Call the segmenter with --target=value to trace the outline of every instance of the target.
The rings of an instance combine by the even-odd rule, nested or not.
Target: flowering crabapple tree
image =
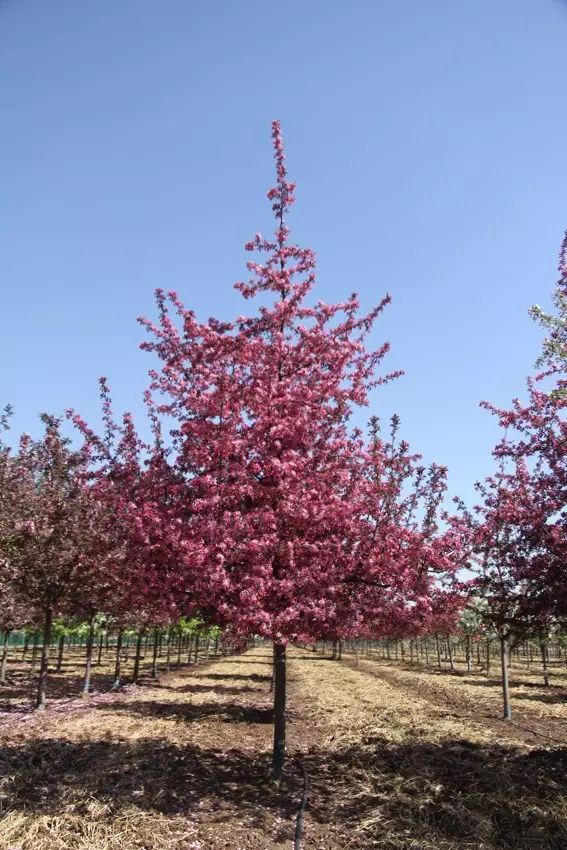
[[[87,459],[83,453],[71,450],[68,439],[62,437],[59,420],[44,414],[41,418],[46,429],[43,437],[36,440],[23,436],[13,460],[16,480],[13,496],[13,518],[7,536],[11,549],[9,557],[13,571],[13,586],[15,594],[39,614],[43,625],[43,642],[36,705],[39,710],[46,706],[46,685],[53,619],[72,602],[74,595],[85,580],[86,552],[90,558],[104,557],[104,509],[94,498],[87,481]]]
[[[349,624],[351,634],[364,634],[370,637],[385,635],[418,634],[426,630],[432,607],[432,596],[456,594],[460,605],[462,601],[456,575],[463,558],[462,532],[456,520],[446,517],[441,529],[443,517],[442,505],[447,489],[447,469],[434,463],[428,468],[422,465],[420,456],[411,452],[407,441],[398,439],[399,417],[393,416],[391,420],[389,437],[382,437],[378,417],[371,418],[369,443],[360,446],[361,480],[357,489],[360,499],[358,509],[360,516],[352,546],[357,559],[357,567],[343,582],[343,603],[337,624]],[[344,614],[350,607],[350,616]]]
[[[527,403],[515,398],[510,409],[499,409],[487,403],[482,404],[497,416],[504,433],[493,454],[499,461],[499,472],[479,487],[484,503],[478,510],[480,520],[477,526],[477,549],[482,557],[481,583],[493,624],[500,638],[505,717],[510,717],[506,659],[511,641],[517,640],[520,634],[539,639],[545,668],[546,651],[545,642],[554,622],[565,620],[567,609],[567,393],[566,357],[567,233],[561,248],[559,267],[560,276],[555,289],[554,299],[558,312],[556,316],[544,314],[537,306],[531,312],[550,332],[537,363],[547,369],[527,381]]]
[[[530,311],[533,318],[549,332],[543,343],[542,352],[538,362],[539,366],[555,365],[564,371],[567,366],[567,232],[566,230],[561,247],[558,269],[560,275],[553,293],[553,300],[556,311],[555,313],[547,313],[538,305],[534,305]]]
[[[307,303],[316,278],[314,253],[291,243],[285,218],[294,200],[294,184],[288,181],[280,125],[274,121],[272,128],[277,177],[276,186],[268,192],[277,224],[273,239],[257,235],[245,247],[261,257],[248,263],[251,280],[235,285],[246,300],[258,299],[258,313],[228,321],[200,322],[173,292],[156,291],[158,322],[140,320],[151,336],[141,347],[157,355],[162,367],[151,372],[151,393],[161,395],[158,411],[174,419],[173,443],[176,471],[184,479],[192,516],[187,530],[201,557],[186,556],[185,575],[199,609],[212,621],[231,626],[243,634],[258,634],[273,640],[275,665],[273,776],[281,776],[285,750],[286,648],[288,641],[322,634],[342,603],[344,583],[366,569],[353,546],[361,524],[359,483],[360,445],[348,423],[356,407],[367,405],[369,390],[393,376],[381,377],[376,373],[389,345],[370,351],[365,341],[389,297],[369,313],[360,316],[358,298],[354,294],[339,304]]]
[[[105,593],[78,599],[84,614],[92,618],[99,611],[103,611],[118,630],[114,687],[119,688],[121,677],[121,648],[123,632],[126,626],[136,625],[138,636],[134,668],[134,680],[138,678],[143,634],[151,627],[165,627],[193,611],[184,569],[186,558],[197,559],[198,555],[183,532],[190,520],[190,501],[186,498],[185,487],[174,468],[167,463],[168,450],[163,445],[159,422],[151,406],[149,410],[154,443],[144,442],[138,435],[131,414],[125,413],[120,424],[114,419],[109,389],[103,377],[100,382],[104,435],[99,437],[79,415],[70,410],[68,414],[84,438],[84,449],[90,456],[93,468],[90,479],[92,490],[112,519],[105,578],[101,577],[99,587]]]

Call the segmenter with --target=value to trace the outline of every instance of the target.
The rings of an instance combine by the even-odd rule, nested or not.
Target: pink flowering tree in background
[[[546,369],[527,381],[527,401],[514,400],[510,409],[499,409],[487,403],[482,405],[496,415],[505,433],[493,453],[499,463],[498,473],[477,487],[484,500],[477,510],[476,545],[481,565],[479,585],[488,605],[488,615],[500,638],[505,719],[511,716],[508,682],[507,661],[510,645],[523,635],[539,638],[546,682],[546,640],[553,623],[564,622],[567,615],[567,415],[567,341],[565,303],[567,288],[567,234],[561,248],[559,268],[560,274],[554,297],[558,312],[557,316],[546,315],[536,307],[532,312],[550,331],[538,363]]]
[[[370,351],[365,342],[388,297],[367,315],[360,315],[356,295],[336,305],[307,301],[315,281],[313,252],[291,244],[285,217],[294,199],[294,185],[288,181],[279,122],[272,124],[278,184],[268,193],[276,220],[275,237],[266,240],[259,233],[246,247],[264,259],[249,261],[250,281],[236,285],[246,300],[259,299],[258,313],[228,322],[212,319],[202,324],[174,293],[157,292],[158,322],[141,320],[151,337],[142,347],[158,356],[162,368],[152,372],[151,392],[161,396],[158,409],[176,422],[173,437],[176,468],[184,480],[192,514],[186,533],[204,554],[203,560],[186,559],[186,577],[199,608],[221,625],[230,624],[245,634],[257,633],[273,641],[275,664],[275,719],[273,775],[281,775],[285,748],[286,642],[323,633],[342,601],[344,584],[371,566],[362,563],[353,545],[361,524],[359,483],[360,441],[353,439],[350,421],[354,408],[367,405],[369,391],[387,379],[376,374],[389,345]]]
[[[352,634],[366,634],[370,637],[407,634],[416,635],[427,632],[434,598],[456,596],[462,605],[462,596],[457,574],[466,561],[463,533],[455,518],[446,517],[443,507],[447,486],[447,469],[434,463],[428,468],[422,465],[420,455],[411,452],[407,442],[399,439],[399,417],[393,416],[388,438],[382,437],[377,416],[371,419],[369,444],[359,452],[362,471],[362,484],[357,488],[362,498],[358,509],[360,517],[353,543],[358,568],[344,581],[343,590],[352,608]]]
[[[96,612],[104,612],[118,629],[114,686],[118,689],[121,679],[120,657],[123,629],[134,624],[139,634],[134,669],[134,681],[138,678],[142,635],[151,627],[166,627],[180,618],[195,613],[186,567],[188,560],[196,566],[199,555],[186,533],[190,518],[190,502],[186,497],[186,487],[176,471],[167,461],[168,452],[163,443],[159,421],[150,405],[149,411],[154,441],[147,443],[138,436],[131,414],[125,413],[120,424],[114,419],[109,390],[105,379],[100,379],[104,432],[101,438],[73,410],[67,413],[83,436],[85,449],[90,455],[93,467],[90,478],[92,489],[112,519],[106,580],[99,582],[99,598],[79,596],[78,604],[93,617]]]
[[[21,438],[17,454],[13,458],[14,484],[11,497],[13,510],[11,525],[6,531],[6,539],[10,548],[8,557],[13,575],[12,585],[15,595],[37,613],[43,632],[43,643],[36,704],[37,709],[44,709],[46,704],[46,685],[53,620],[72,603],[79,588],[83,586],[88,572],[87,561],[105,557],[106,549],[104,529],[105,519],[104,507],[94,496],[88,485],[88,458],[84,453],[72,450],[67,439],[62,436],[59,419],[42,415],[45,431],[42,438],[34,440],[26,436]]]

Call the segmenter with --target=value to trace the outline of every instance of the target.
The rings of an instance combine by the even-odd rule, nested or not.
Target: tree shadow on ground
[[[257,674],[253,673],[248,675],[244,674],[214,673],[200,673],[202,674],[197,674],[192,678],[203,678],[215,680],[223,679],[240,680],[245,681],[268,682],[272,680],[270,675]]]
[[[518,682],[510,682],[510,691],[513,699],[536,701],[551,704],[559,704],[567,702],[567,693],[564,687],[555,685],[544,686],[543,681],[541,684]],[[500,691],[502,687],[501,682],[482,681],[481,680],[468,682],[469,685],[495,689],[495,691]],[[540,692],[526,693],[521,692],[525,689]]]
[[[118,713],[135,715],[150,718],[170,718],[190,723],[198,721],[208,717],[216,717],[224,722],[237,723],[255,723],[264,724],[273,722],[273,708],[262,708],[234,703],[213,702],[209,703],[181,703],[165,701],[161,702],[153,700],[137,701],[132,700],[100,703],[92,706],[93,710],[114,711]]]
[[[324,824],[332,823],[350,836],[349,847],[391,850],[451,850],[461,846],[476,850],[485,847],[509,850],[567,850],[567,749],[528,751],[500,746],[485,746],[462,740],[397,744],[376,738],[361,745],[332,751],[312,749],[302,756],[310,781],[309,816]],[[68,811],[91,817],[89,806],[95,800],[105,804],[105,817],[111,820],[132,809],[195,817],[202,800],[226,810],[226,806],[261,825],[266,823],[266,814],[287,818],[294,816],[302,785],[297,763],[288,758],[287,779],[280,788],[268,781],[268,758],[236,750],[202,749],[192,744],[180,745],[158,740],[75,742],[53,738],[0,747],[0,785],[4,810],[62,816]]]
[[[248,685],[236,686],[222,685],[210,683],[210,685],[194,683],[180,686],[157,684],[160,690],[169,690],[180,694],[189,693],[204,693],[213,691],[218,694],[231,695],[236,695],[246,693],[262,693],[264,689],[258,686],[254,687]]]

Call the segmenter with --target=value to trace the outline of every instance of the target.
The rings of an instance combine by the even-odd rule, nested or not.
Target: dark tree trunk
[[[64,649],[65,643],[65,634],[60,635],[58,642],[58,652],[57,661],[56,672],[61,672],[62,670]]]
[[[470,635],[466,635],[466,656],[467,672],[470,673],[471,671],[471,639]]]
[[[99,638],[98,655],[97,660],[97,666],[100,666],[102,661],[102,655],[104,640],[104,636],[101,632],[101,634]]]
[[[4,633],[4,637],[2,651],[2,655],[0,663],[0,685],[4,685],[6,677],[6,671],[8,655],[8,645],[10,633],[11,633],[9,629]]]
[[[173,634],[173,627],[170,626],[167,637],[166,665],[166,672],[169,673],[171,668],[171,646]]]
[[[217,634],[215,637],[214,652],[214,656],[216,657],[218,653],[219,643],[219,637]]]
[[[278,781],[282,775],[285,757],[286,719],[286,647],[282,644],[274,644],[274,740],[272,762],[272,777]]]
[[[451,671],[455,673],[455,669],[451,642],[449,637],[447,637],[446,643],[449,662]]]
[[[41,656],[40,669],[36,701],[36,709],[42,711],[46,709],[46,687],[48,671],[50,643],[51,643],[53,612],[49,604],[44,613],[43,642]],[[35,648],[37,651],[37,632],[35,638]]]
[[[22,650],[22,660],[24,660],[28,650],[31,636],[29,632],[26,632],[24,638],[24,642]]]
[[[547,648],[546,644],[543,640],[540,644],[540,649],[542,661],[543,672],[544,686],[547,687],[549,686],[549,679],[547,657]]]
[[[159,629],[154,629],[153,652],[152,660],[151,677],[153,678],[157,678],[157,664],[159,645]]]
[[[510,701],[509,683],[508,674],[508,658],[509,654],[508,647],[508,643],[506,638],[501,635],[500,640],[501,668],[502,679],[503,699],[503,720],[510,720],[512,716]]]
[[[143,630],[139,631],[136,643],[136,647],[134,664],[133,675],[133,682],[135,683],[138,681],[140,673],[140,664],[142,649],[142,645],[144,637]]]
[[[488,638],[486,641],[486,671],[487,675],[490,673],[491,661],[490,640]]]
[[[123,634],[123,630],[119,629],[117,637],[116,652],[115,664],[114,679],[112,687],[112,690],[115,691],[119,689],[121,684],[121,654]]]
[[[196,665],[198,662],[199,655],[200,641],[200,636],[198,633],[195,638],[195,648],[194,661]]]
[[[39,636],[40,632],[36,631],[33,636],[32,654],[31,663],[31,675],[34,676],[36,668],[38,651],[39,641]]]
[[[94,620],[91,620],[88,633],[86,647],[85,670],[83,690],[83,696],[89,696],[91,684],[91,679],[92,659],[94,644]]]
[[[177,658],[177,669],[180,669],[181,665],[182,646],[183,644],[182,638],[181,634],[178,635]]]
[[[435,638],[436,645],[437,663],[438,669],[441,670],[442,668],[441,656],[440,645],[439,637],[436,633]]]

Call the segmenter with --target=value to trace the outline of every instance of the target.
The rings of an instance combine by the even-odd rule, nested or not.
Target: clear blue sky
[[[331,302],[356,289],[368,308],[388,290],[394,298],[374,337],[392,342],[388,367],[405,369],[406,376],[375,396],[372,413],[400,412],[405,435],[426,458],[450,465],[452,489],[468,497],[474,480],[489,471],[496,428],[478,403],[483,397],[504,405],[521,390],[538,352],[540,334],[526,314],[530,303],[549,304],[562,232],[567,225],[566,139],[567,135],[567,4],[556,0],[291,0],[287,2],[159,0],[0,0],[1,159],[0,163],[1,399],[16,406],[15,430],[38,431],[37,412],[75,407],[94,423],[98,421],[97,376],[108,375],[118,407],[137,410],[152,358],[136,349],[142,334],[134,319],[141,313],[153,315],[153,288],[175,288],[200,315],[228,317],[244,309],[231,284],[244,276],[244,240],[271,225],[265,191],[273,182],[269,128],[273,117],[282,119],[291,177],[298,181],[298,199],[290,224],[297,240],[314,248],[319,258],[319,297]]]

